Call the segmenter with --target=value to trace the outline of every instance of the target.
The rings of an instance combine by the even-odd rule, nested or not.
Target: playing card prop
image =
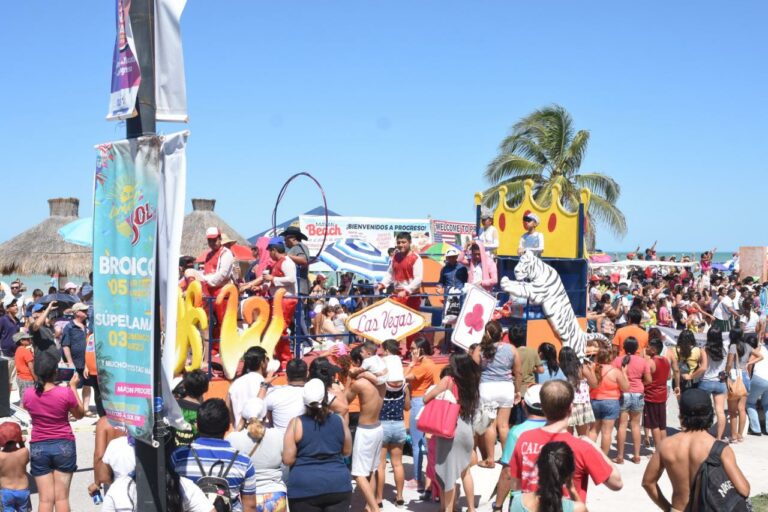
[[[497,301],[495,297],[478,286],[470,286],[465,298],[464,304],[458,317],[453,331],[451,341],[456,345],[466,350],[470,345],[480,342],[484,333],[485,325],[491,320]]]

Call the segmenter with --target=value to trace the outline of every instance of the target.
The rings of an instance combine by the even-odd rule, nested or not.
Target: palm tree
[[[574,133],[573,121],[569,113],[560,105],[552,105],[531,113],[513,126],[512,133],[503,140],[499,148],[499,154],[486,168],[485,177],[492,186],[484,192],[486,206],[494,206],[498,200],[498,191],[501,186],[507,186],[507,203],[513,208],[520,204],[524,195],[523,181],[530,179],[534,181],[533,192],[535,201],[547,208],[551,203],[553,186],[558,183],[561,188],[561,201],[566,208],[574,210],[579,206],[579,190],[586,188],[592,192],[587,213],[587,243],[589,250],[594,248],[596,223],[604,224],[615,235],[622,237],[626,234],[626,221],[624,215],[615,205],[620,195],[620,187],[616,181],[604,174],[579,172],[588,145],[590,133],[584,129]]]

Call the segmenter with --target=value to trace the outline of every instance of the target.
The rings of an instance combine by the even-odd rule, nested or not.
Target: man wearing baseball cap
[[[699,389],[693,388],[682,393],[679,404],[682,432],[666,438],[659,443],[645,470],[642,482],[643,487],[655,504],[663,510],[687,510],[691,487],[700,467],[709,456],[718,441],[708,432],[714,421],[714,411],[709,393]],[[719,457],[725,472],[735,490],[742,496],[749,496],[750,485],[737,464],[734,452],[730,446],[725,445]],[[670,504],[657,483],[666,469],[672,485],[672,499]],[[694,504],[689,510],[705,510],[698,504]]]
[[[206,236],[209,249],[204,258],[203,273],[188,269],[186,273],[194,273],[201,282],[204,295],[210,297],[217,297],[225,285],[232,282],[235,261],[234,256],[229,247],[234,241],[216,227],[209,227],[206,231]],[[214,327],[214,337],[218,338],[220,334],[220,328],[225,313],[226,303],[214,303],[214,309],[216,320]],[[208,350],[203,349],[204,358],[207,359]],[[218,341],[214,345],[214,351],[218,352]]]
[[[88,331],[87,324],[89,305],[79,302],[72,306],[71,310],[73,315],[73,319],[69,323],[65,325],[62,332],[61,343],[63,359],[66,364],[75,368],[78,373],[80,378],[79,382],[82,389],[83,407],[86,412],[86,416],[95,416],[89,410],[91,387],[96,385],[95,376],[85,375],[85,356]]]
[[[526,232],[521,236],[518,248],[518,255],[521,255],[525,252],[532,252],[537,256],[541,257],[544,250],[544,238],[542,233],[535,231],[540,222],[539,217],[534,213],[526,213],[523,218],[523,222]]]
[[[503,467],[498,479],[496,501],[493,510],[501,510],[504,502],[508,495],[511,487],[511,477],[508,469],[509,461],[515,448],[517,441],[521,434],[527,431],[543,427],[547,422],[542,410],[540,394],[542,385],[536,384],[528,387],[523,399],[523,407],[526,413],[527,419],[522,423],[511,428],[505,444],[503,448],[503,452],[500,461]]]

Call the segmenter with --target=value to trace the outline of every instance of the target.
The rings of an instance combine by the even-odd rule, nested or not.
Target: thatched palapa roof
[[[204,251],[208,249],[206,234],[207,227],[218,227],[221,232],[224,233],[239,244],[248,245],[247,240],[230,226],[220,217],[214,211],[216,201],[213,199],[192,199],[193,211],[185,216],[183,224],[183,231],[180,254],[197,257]]]
[[[78,219],[79,200],[75,198],[57,198],[48,200],[50,215],[47,219],[0,245],[0,273],[5,274],[14,273],[24,275],[42,274],[47,275],[57,274],[75,276],[87,276],[92,268],[92,254],[89,248],[65,242],[58,232],[61,227]]]

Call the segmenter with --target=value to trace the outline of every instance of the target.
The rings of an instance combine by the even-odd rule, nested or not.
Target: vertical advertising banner
[[[157,242],[157,223],[159,176],[160,139],[155,136],[99,145],[95,181],[93,254],[94,258],[94,333],[99,385],[107,414],[114,423],[125,425],[132,436],[144,442],[152,442],[153,410],[153,362],[155,287],[155,253]]]
[[[135,107],[138,90],[141,80],[140,70],[129,15],[130,4],[131,0],[116,0],[116,39],[113,56],[113,67],[109,108],[107,116],[107,120],[116,120],[130,118],[136,115]]]

